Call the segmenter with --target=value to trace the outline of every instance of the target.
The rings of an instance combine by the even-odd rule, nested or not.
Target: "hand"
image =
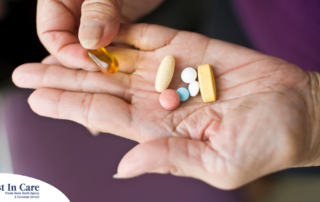
[[[38,0],[37,23],[37,29],[40,40],[51,54],[56,58],[64,65],[71,68],[80,68],[88,70],[97,70],[97,67],[90,61],[85,48],[90,49],[100,48],[109,44],[117,34],[121,19],[125,19],[125,21],[133,21],[150,12],[164,0],[88,0]],[[81,47],[78,35],[82,43]]]
[[[13,75],[13,81],[20,87],[38,89],[29,97],[29,103],[33,111],[43,116],[72,120],[98,131],[109,132],[141,143],[128,153],[122,160],[118,169],[118,177],[125,178],[137,176],[147,172],[166,173],[197,178],[219,188],[228,189],[235,188],[266,174],[290,167],[299,166],[318,165],[320,150],[317,124],[319,111],[315,113],[319,100],[317,92],[319,87],[318,74],[306,72],[294,65],[273,57],[239,46],[213,39],[194,33],[175,30],[154,25],[139,24],[122,26],[114,43],[133,45],[140,50],[115,47],[108,47],[120,61],[120,72],[114,75],[106,75],[102,73],[68,69],[61,66],[42,64],[26,64],[17,68]],[[169,88],[174,89],[188,86],[181,81],[180,76],[183,69],[190,66],[195,67],[202,64],[211,64],[215,75],[217,88],[217,101],[212,103],[204,103],[199,95],[183,103],[174,111],[167,111],[161,108],[158,99],[160,94],[155,91],[154,86],[157,69],[164,56],[170,54],[176,58],[176,67],[173,80]]]

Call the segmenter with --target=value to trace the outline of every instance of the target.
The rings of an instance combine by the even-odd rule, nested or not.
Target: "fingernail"
[[[117,179],[124,179],[124,177],[120,176],[118,173],[112,176],[114,177],[112,178]]]
[[[112,178],[117,179],[128,179],[137,177],[140,175],[134,175],[130,176],[132,175],[128,176],[123,176],[118,174],[118,173],[112,176],[114,177]]]
[[[89,49],[96,45],[100,40],[103,34],[104,27],[103,24],[97,21],[89,21],[84,24],[84,27],[83,27],[79,38],[81,43],[84,48]]]
[[[88,128],[87,128],[90,133],[94,136],[98,136],[100,133],[101,132]]]

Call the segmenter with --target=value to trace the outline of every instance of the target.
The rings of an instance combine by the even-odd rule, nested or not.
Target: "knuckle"
[[[104,20],[115,21],[120,19],[120,9],[119,5],[116,0],[102,1],[104,0],[87,0],[83,3],[82,7],[82,11],[84,14],[85,15],[90,16],[94,16],[92,17],[99,15],[97,16],[103,17]]]
[[[84,124],[88,127],[90,125],[89,121],[90,119],[88,118],[90,114],[91,109],[94,97],[92,94],[86,94],[83,98],[81,105],[81,110],[83,114],[84,120],[83,119]]]
[[[85,92],[86,79],[88,75],[89,72],[81,70],[75,70],[75,77],[77,85],[77,89],[83,91],[81,92]]]

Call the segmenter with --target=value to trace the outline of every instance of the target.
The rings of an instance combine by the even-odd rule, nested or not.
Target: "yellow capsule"
[[[103,73],[108,74],[116,74],[114,73],[118,72],[119,66],[119,64],[116,58],[108,51],[104,48],[103,47],[95,50],[87,50],[90,58],[100,69]]]

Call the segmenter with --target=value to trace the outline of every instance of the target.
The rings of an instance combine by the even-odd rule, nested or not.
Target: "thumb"
[[[192,177],[206,182],[211,185],[224,189],[235,188],[230,186],[231,184],[226,183],[226,176],[216,171],[216,169],[221,160],[215,150],[213,150],[207,142],[205,142],[194,140],[178,138],[166,138],[162,139],[157,139],[138,145],[125,155],[121,161],[118,168],[118,173],[113,178],[129,178],[144,174],[145,173],[162,173],[160,174],[170,173],[174,175],[181,176]]]
[[[121,12],[122,4],[123,0],[85,0],[82,5],[82,9],[81,24],[79,30],[79,38],[80,42],[84,48],[89,49],[95,49],[103,47],[108,45],[114,38],[117,35],[121,19]]]

